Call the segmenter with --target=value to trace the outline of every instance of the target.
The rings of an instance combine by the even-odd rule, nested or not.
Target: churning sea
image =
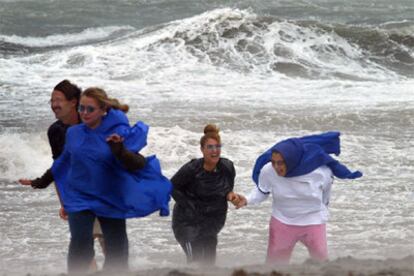
[[[351,181],[335,180],[330,204],[331,218],[327,225],[330,259],[348,256],[379,259],[401,258],[414,253],[414,1],[410,0],[336,0],[214,0],[124,0],[114,1],[92,0],[0,0],[0,274],[65,272],[69,235],[67,223],[58,218],[59,205],[54,189],[36,190],[16,184],[19,177],[38,177],[53,163],[45,130],[55,119],[48,103],[52,89],[62,79],[69,79],[83,88],[99,85],[111,95],[130,105],[130,121],[142,120],[151,126],[145,154],[157,154],[165,175],[170,178],[187,160],[201,156],[198,143],[205,123],[215,123],[221,128],[223,144],[222,155],[234,161],[237,173],[235,191],[247,194],[252,189],[251,170],[258,155],[280,139],[332,130],[341,131],[342,152],[338,159],[351,168],[363,171],[365,177]],[[264,263],[271,204],[270,200],[261,205],[238,210],[230,207],[227,222],[219,237],[217,265],[224,267]],[[133,269],[185,266],[185,258],[171,231],[171,218],[154,214],[146,218],[129,220],[130,264]],[[301,264],[307,257],[306,248],[298,244],[292,262]],[[102,264],[102,254],[97,246],[97,263]]]

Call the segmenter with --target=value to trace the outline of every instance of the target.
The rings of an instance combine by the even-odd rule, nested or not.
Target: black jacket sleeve
[[[193,201],[186,195],[187,191],[186,190],[188,186],[194,178],[194,170],[193,170],[190,162],[181,167],[177,173],[171,178],[171,182],[173,185],[172,196],[176,203],[186,208],[191,208],[192,210],[196,210],[196,207]]]
[[[33,180],[31,186],[36,189],[42,189],[48,187],[54,180],[53,175],[50,169],[49,169],[39,178],[37,178]]]
[[[228,159],[224,158],[222,158],[221,163],[225,169],[227,174],[228,174],[230,187],[230,191],[227,192],[229,192],[233,190],[234,188],[234,184],[236,173],[235,168],[233,162]]]
[[[139,153],[135,153],[130,151],[126,149],[123,143],[117,143],[110,141],[108,143],[110,147],[112,152],[114,155],[128,171],[132,172],[136,171],[145,167],[146,161],[145,157]]]

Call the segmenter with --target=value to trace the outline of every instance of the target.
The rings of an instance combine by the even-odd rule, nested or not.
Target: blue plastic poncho
[[[133,127],[130,127],[127,117],[122,111],[110,109],[103,118],[101,123],[96,129],[91,129],[84,124],[80,124],[69,128],[66,135],[65,149],[59,158],[53,163],[52,171],[64,207],[67,212],[75,212],[85,210],[90,210],[98,216],[117,218],[129,218],[146,216],[158,210],[162,216],[166,216],[170,213],[168,204],[172,186],[169,180],[162,175],[160,164],[155,156],[146,157],[146,167],[133,173],[128,172],[113,155],[105,139],[110,135],[116,133],[123,137],[125,147],[131,151],[138,152],[146,145],[148,126],[141,122],[136,123]]]
[[[265,164],[271,161],[271,156],[273,152],[279,152],[284,158],[287,168],[287,173],[285,177],[291,177],[303,175],[311,172],[322,165],[327,165],[335,176],[342,179],[354,179],[362,176],[362,173],[358,171],[352,172],[345,166],[330,156],[329,154],[340,155],[340,147],[339,132],[328,132],[317,135],[314,135],[297,138],[292,138],[284,140],[276,144],[258,157],[254,167],[252,177],[257,185],[260,171]]]

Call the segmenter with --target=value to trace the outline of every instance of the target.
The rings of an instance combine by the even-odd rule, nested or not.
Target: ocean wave
[[[68,34],[56,35],[43,38],[0,37],[0,52],[19,55],[52,49],[61,49],[65,47],[64,51],[49,51],[43,57],[33,57],[23,62],[49,64],[64,64],[62,69],[73,69],[100,72],[103,78],[108,78],[128,80],[158,75],[159,71],[174,68],[176,72],[194,70],[193,65],[224,69],[244,74],[252,74],[285,78],[320,79],[360,81],[385,81],[414,77],[414,35],[399,32],[396,28],[384,28],[365,26],[330,24],[313,21],[282,20],[273,16],[259,16],[251,10],[243,10],[227,8],[208,11],[189,18],[177,20],[136,30],[129,26],[88,29],[76,34]],[[411,26],[409,22],[402,22],[407,29]]]
[[[121,36],[135,29],[130,26],[106,26],[108,27],[88,28],[78,33],[70,33],[50,35],[45,37],[34,37],[28,36],[24,37],[15,35],[0,35],[0,53],[7,54],[16,54],[27,53],[35,51],[39,51],[42,49],[46,49],[75,46],[99,42],[105,41],[107,39],[112,39],[115,37]]]
[[[294,21],[280,20],[275,17],[268,17],[258,16],[250,10],[242,10],[226,8],[212,11],[190,18],[174,22],[173,27],[167,25],[170,34],[153,43],[152,48],[161,48],[168,44],[177,47],[184,46],[186,50],[201,61],[243,72],[259,71],[264,73],[275,72],[294,77],[317,78],[337,78],[355,80],[370,80],[392,74],[414,77],[414,55],[413,50],[414,36],[397,32],[393,29],[389,31],[366,26],[330,25],[312,21]]]

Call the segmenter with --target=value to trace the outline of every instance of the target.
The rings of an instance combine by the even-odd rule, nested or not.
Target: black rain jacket
[[[203,168],[204,158],[194,159],[184,165],[180,169],[172,178],[173,189],[172,196],[176,203],[173,210],[172,227],[177,241],[181,242],[185,242],[203,239],[203,237],[217,236],[225,223],[228,206],[226,197],[228,193],[232,191],[234,186],[235,170],[233,162],[225,158],[220,158],[215,170],[211,172],[207,171]]]

